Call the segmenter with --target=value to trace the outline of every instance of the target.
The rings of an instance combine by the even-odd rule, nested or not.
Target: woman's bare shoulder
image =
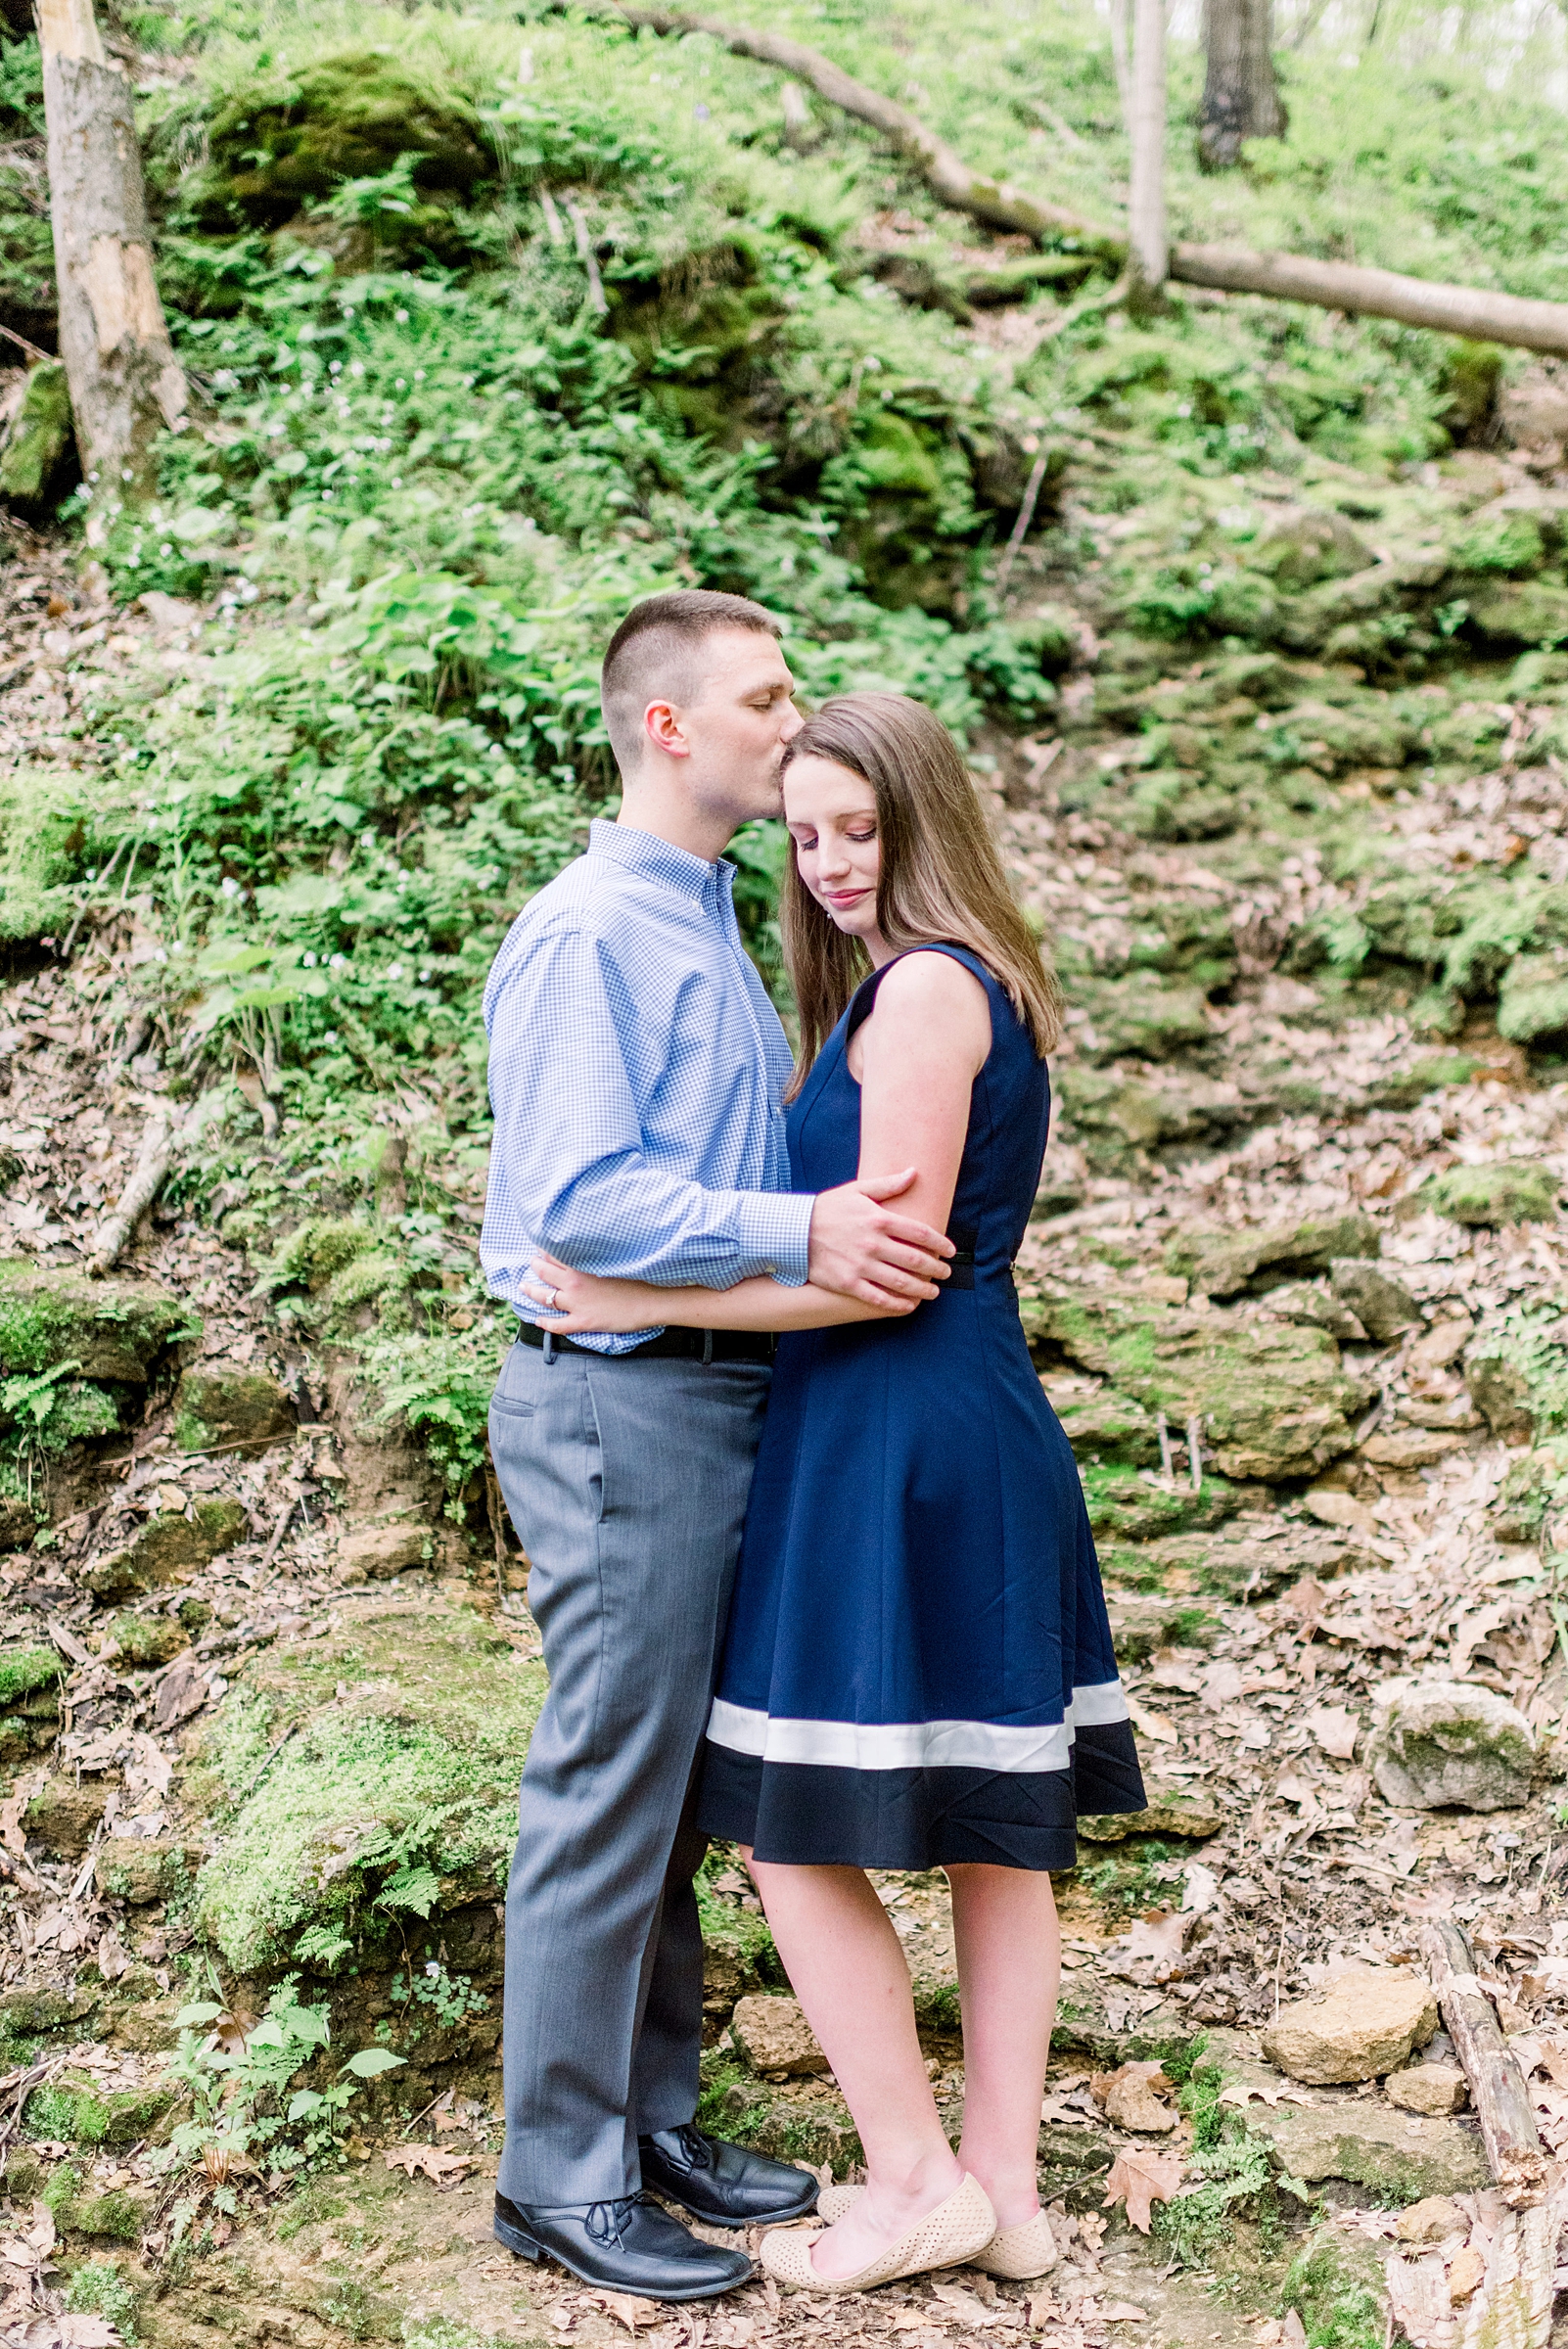
[[[991,1005],[983,984],[963,963],[941,951],[918,951],[904,954],[886,973],[864,1032],[873,1051],[883,1045],[897,1052],[913,1051],[927,1059],[933,1050],[953,1052],[979,1068],[992,1047]]]

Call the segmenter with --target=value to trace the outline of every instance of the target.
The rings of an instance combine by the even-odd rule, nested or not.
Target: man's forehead
[[[755,630],[715,631],[697,685],[698,697],[716,691],[740,697],[762,686],[783,682],[793,691],[795,680],[777,641]]]

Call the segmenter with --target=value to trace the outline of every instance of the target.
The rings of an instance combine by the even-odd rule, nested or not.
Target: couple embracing
[[[594,823],[587,852],[531,900],[498,954],[485,997],[495,1132],[482,1254],[491,1287],[521,1317],[489,1413],[495,1469],[525,1549],[551,1685],[526,1768],[508,1906],[503,2059],[507,2125],[494,2226],[501,2242],[615,2291],[697,2301],[748,2280],[751,2259],[712,2234],[764,2226],[760,2261],[778,2281],[829,2295],[965,2261],[1008,2278],[1042,2273],[1053,2251],[1037,2191],[1037,2135],[1059,1965],[1050,1871],[1074,1865],[1076,1814],[1138,1809],[1144,1800],[1075,1462],[1032,1368],[1009,1272],[1039,1178],[1059,1003],[951,737],[923,706],[891,693],[849,694],[802,720],[773,619],[745,599],[689,590],[638,604],[608,648],[601,696],[623,791],[618,821]],[[787,1972],[857,2125],[868,2182],[821,2195],[811,2176],[697,2130],[703,1956],[693,1879],[712,1836],[741,1846]],[[939,2118],[919,2047],[903,1953],[865,1869],[945,1869],[951,1887],[963,2023],[965,2113],[956,2154]],[[791,836],[782,937],[801,1020],[798,1061],[741,943],[723,850],[740,825],[783,812]]]

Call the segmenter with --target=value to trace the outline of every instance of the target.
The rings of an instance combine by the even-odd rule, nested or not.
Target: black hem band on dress
[[[708,1741],[704,1749],[698,1826],[711,1837],[750,1846],[759,1861],[785,1865],[853,1865],[913,1870],[976,1863],[1056,1873],[1071,1869],[1077,1862],[1076,1818],[1138,1812],[1147,1804],[1130,1723],[1122,1722],[1078,1730],[1068,1771],[1003,1773],[971,1767],[868,1771],[814,1765],[770,1763]]]

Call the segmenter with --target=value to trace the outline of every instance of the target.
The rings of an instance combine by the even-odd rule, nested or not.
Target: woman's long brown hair
[[[785,750],[785,766],[804,757],[821,758],[858,774],[874,791],[881,854],[876,926],[894,951],[946,942],[968,947],[1002,986],[1042,1058],[1060,1034],[1062,1000],[1056,981],[1042,962],[1039,944],[1010,894],[982,807],[951,734],[928,709],[905,696],[865,691],[831,700],[807,720]],[[860,942],[841,931],[805,886],[793,852],[786,864],[781,900],[782,948],[799,1008],[801,1051],[785,1097],[793,1100],[826,1039],[872,965]]]

